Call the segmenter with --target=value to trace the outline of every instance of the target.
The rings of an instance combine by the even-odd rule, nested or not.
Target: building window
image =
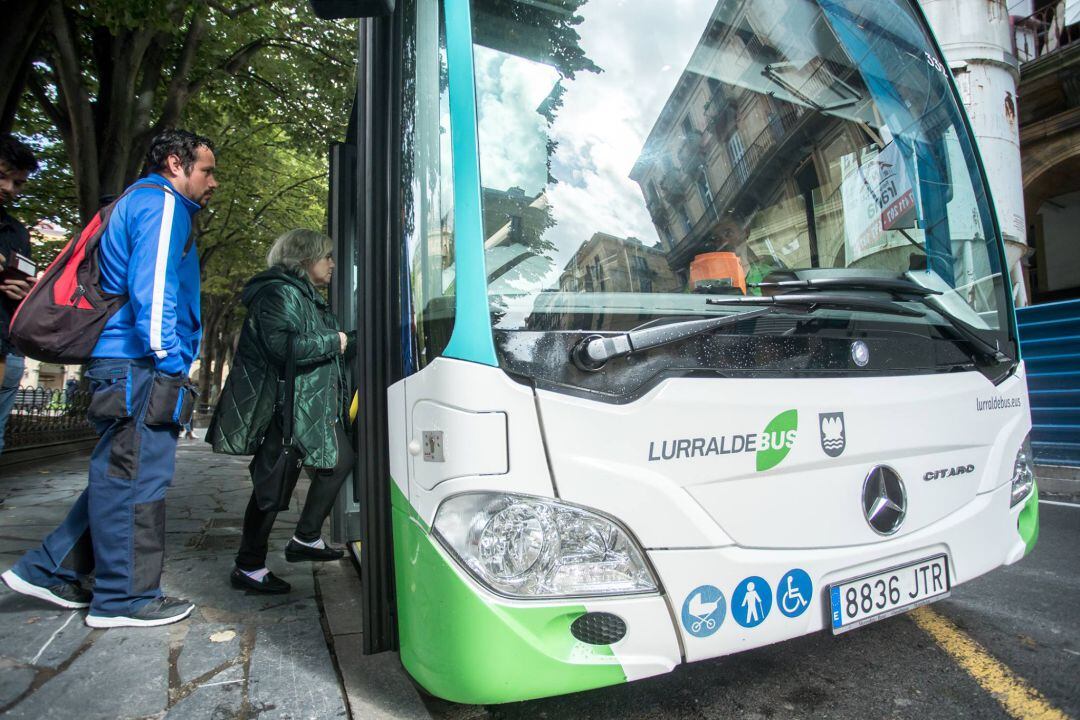
[[[692,224],[690,220],[690,217],[685,204],[680,204],[678,207],[678,215],[683,227],[684,237],[690,233],[692,228]]]
[[[664,244],[669,248],[674,247],[674,240],[671,231],[670,226],[666,223],[657,224],[657,228],[660,240]]]
[[[652,205],[658,204],[660,201],[659,193],[654,180],[650,180],[646,183],[647,202]]]
[[[706,172],[703,168],[698,174],[697,179],[697,188],[703,205],[706,209],[706,212],[709,212],[709,208],[713,208],[711,212],[715,213],[715,209],[713,206],[713,196]]]
[[[749,168],[747,164],[742,162],[745,154],[745,150],[737,130],[732,134],[728,140],[728,149],[733,169],[740,181],[744,183],[748,180],[749,172]]]

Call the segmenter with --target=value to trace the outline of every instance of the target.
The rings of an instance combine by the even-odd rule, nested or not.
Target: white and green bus
[[[459,703],[500,703],[595,688],[666,673],[681,663],[722,656],[823,630],[838,633],[947,596],[952,588],[1030,552],[1039,530],[1028,436],[1031,424],[1002,240],[972,132],[940,52],[914,0],[396,0],[312,0],[324,17],[364,17],[359,26],[358,93],[345,142],[332,149],[331,225],[344,269],[332,293],[339,312],[360,329],[360,467],[335,522],[362,567],[365,653],[398,648],[404,669],[429,693]]]

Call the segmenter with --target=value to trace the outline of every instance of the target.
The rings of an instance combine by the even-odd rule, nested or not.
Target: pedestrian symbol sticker
[[[752,576],[743,580],[736,588],[732,596],[732,616],[738,624],[748,628],[758,626],[768,615],[772,606],[772,592],[768,583],[762,578],[758,576]]]
[[[777,603],[780,610],[785,616],[794,618],[802,614],[809,606],[812,595],[812,582],[809,576],[804,570],[795,568],[791,570],[781,578],[777,591]]]
[[[683,604],[681,616],[683,625],[687,632],[696,637],[702,638],[711,636],[717,631],[724,621],[727,610],[725,597],[719,589],[710,585],[702,585],[693,590],[687,597]]]

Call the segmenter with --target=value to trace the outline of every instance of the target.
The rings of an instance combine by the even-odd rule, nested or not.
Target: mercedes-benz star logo
[[[902,523],[906,514],[907,506],[906,490],[902,479],[892,468],[885,466],[877,466],[870,471],[864,482],[862,497],[864,515],[868,523],[875,532],[882,535],[890,535],[896,532]]]

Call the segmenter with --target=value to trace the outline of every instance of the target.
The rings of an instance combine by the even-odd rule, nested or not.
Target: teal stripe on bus
[[[442,355],[497,367],[488,305],[482,218],[471,20],[468,0],[448,0],[444,4],[446,18],[448,79],[453,158],[456,314],[452,336]]]

